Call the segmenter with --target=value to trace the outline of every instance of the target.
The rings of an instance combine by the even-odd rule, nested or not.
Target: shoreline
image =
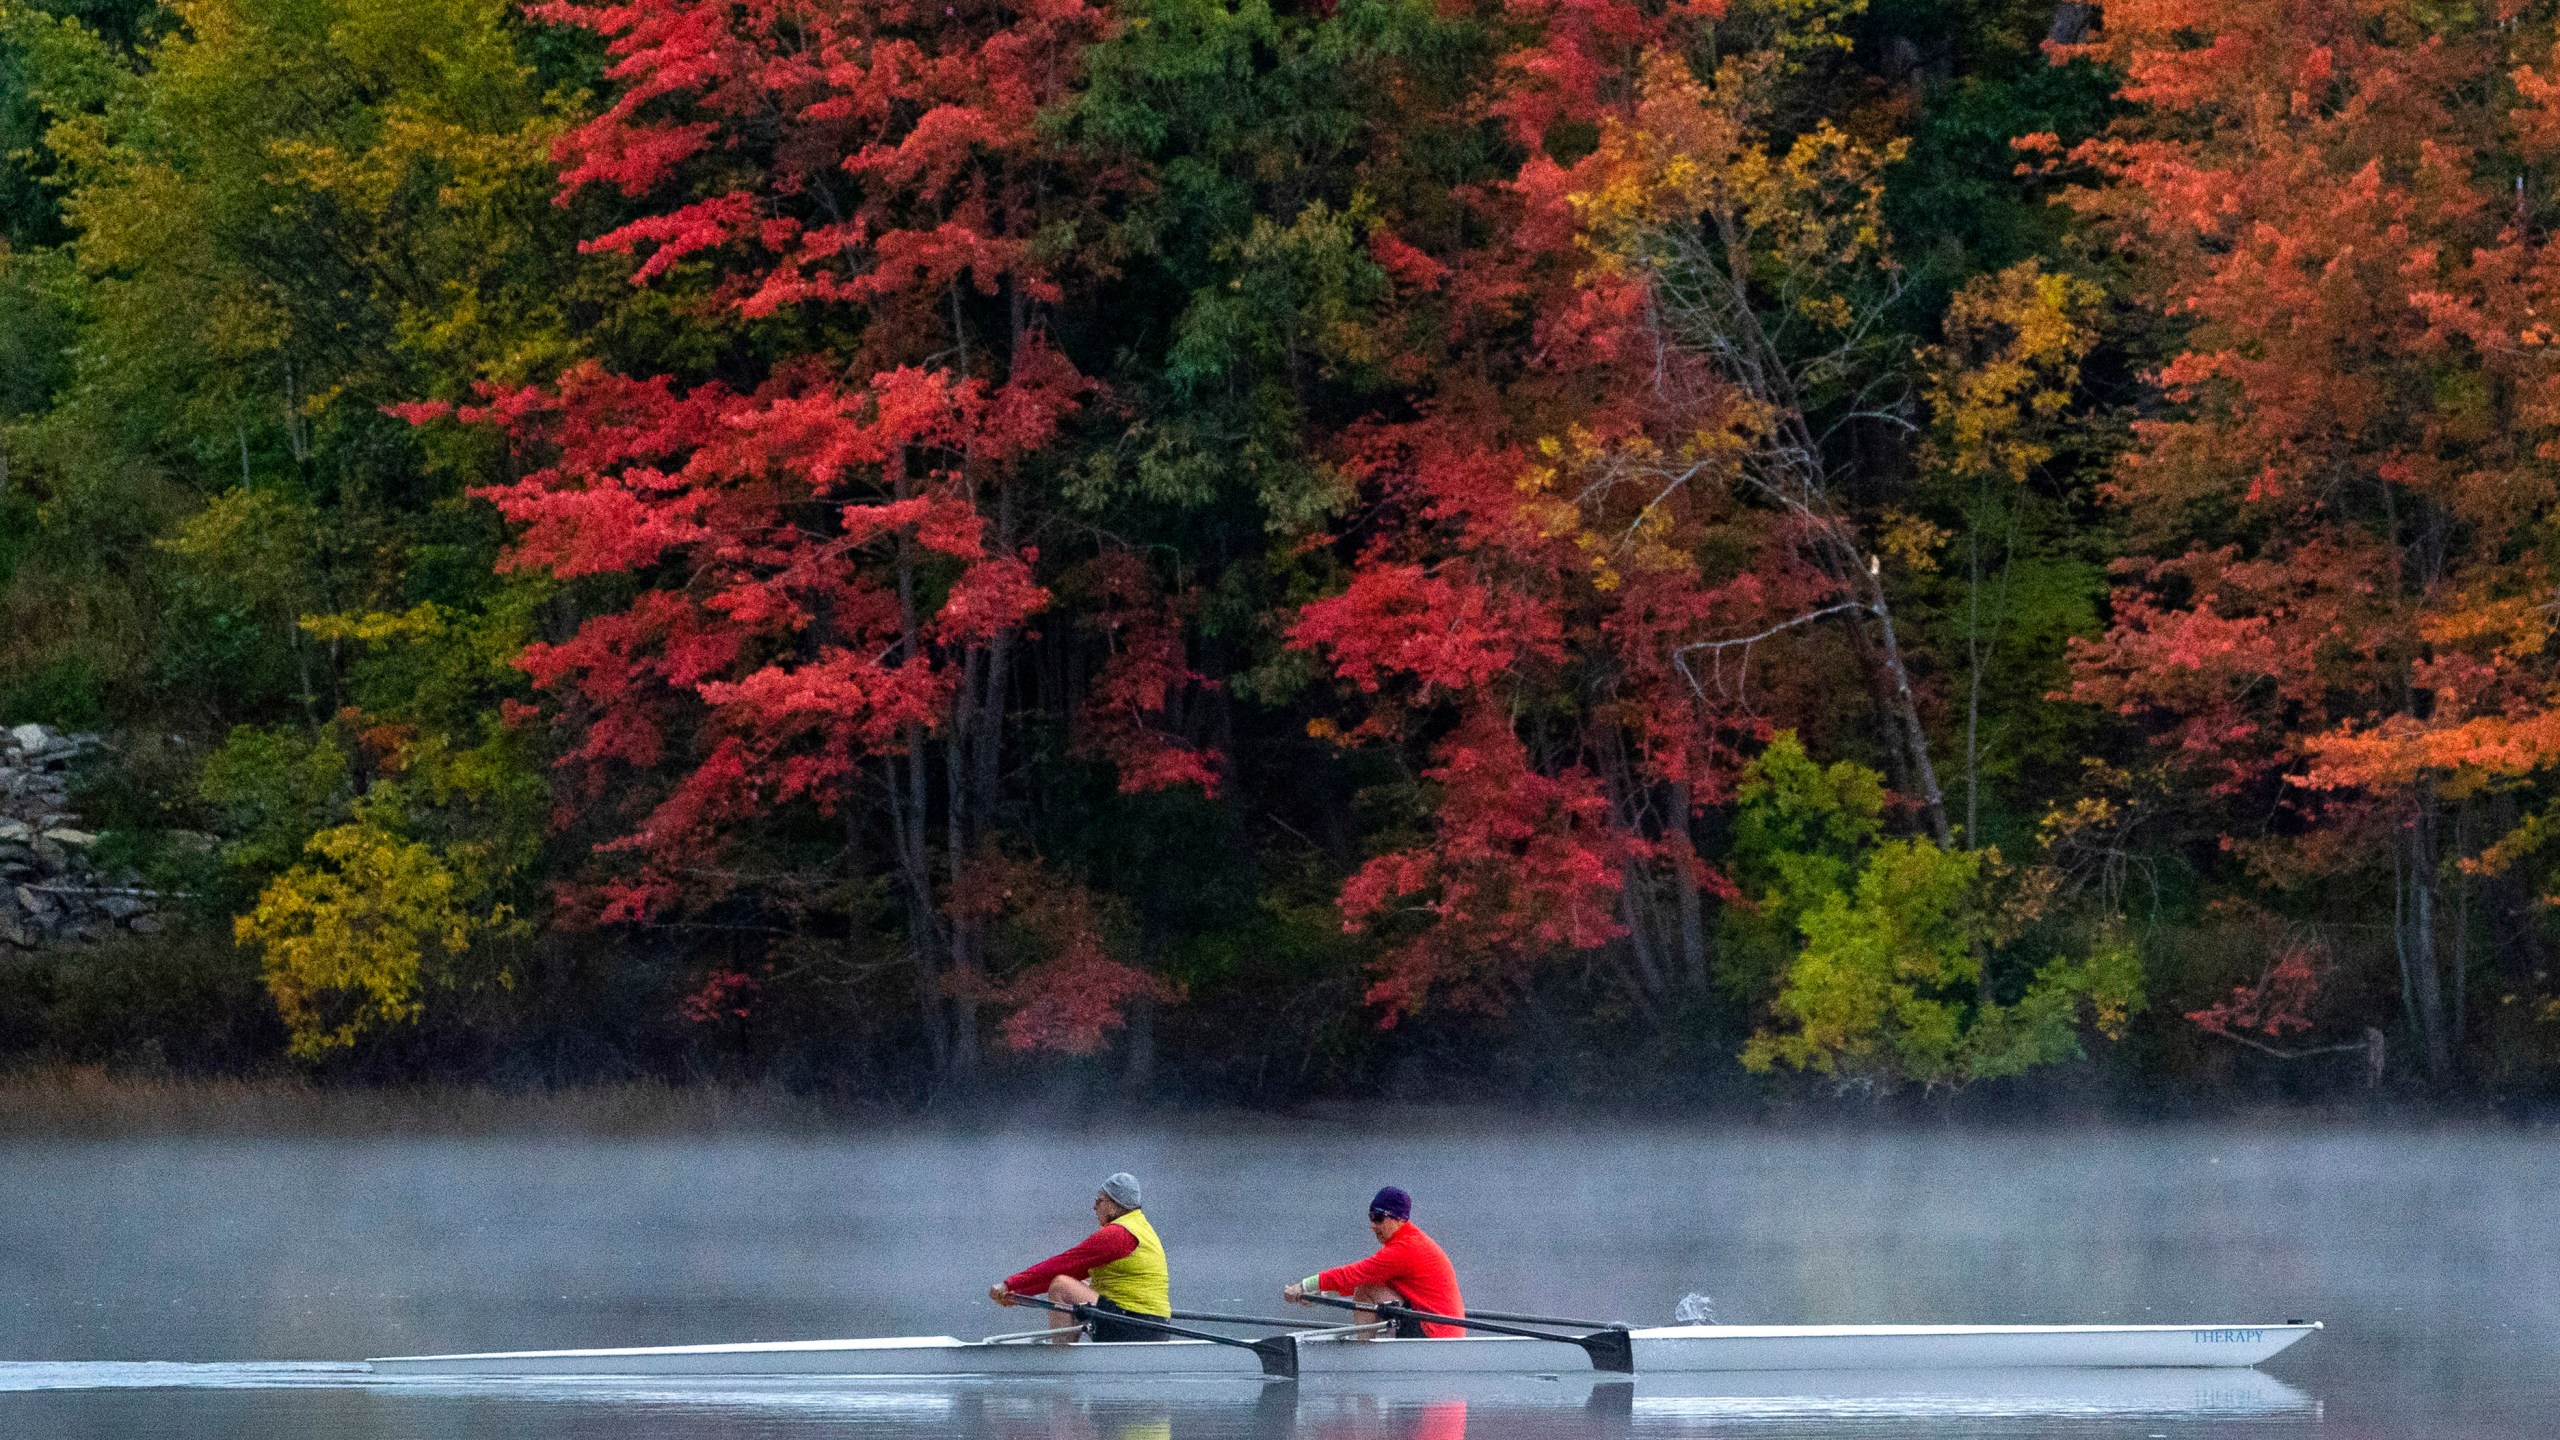
[[[97,1065],[43,1065],[0,1072],[0,1142],[129,1138],[538,1136],[628,1138],[760,1135],[816,1137],[892,1131],[966,1133],[1022,1129],[1101,1131],[1133,1126],[1356,1131],[1428,1134],[1564,1129],[1598,1123],[1620,1132],[1765,1131],[1775,1133],[2119,1131],[2125,1133],[2204,1127],[2245,1131],[2355,1130],[2540,1132],[2560,1129],[2560,1105],[2503,1103],[2477,1096],[2458,1104],[2387,1096],[2350,1103],[2279,1102],[2162,1097],[2156,1104],[2056,1104],[2021,1113],[1942,1100],[1884,1104],[1799,1097],[1751,1107],[1581,1104],[1441,1105],[1333,1100],[1262,1109],[1225,1105],[1113,1104],[1085,1095],[1000,1094],[918,1107],[847,1095],[720,1081],[677,1083],[648,1079],[545,1088],[453,1083],[356,1084],[285,1074],[241,1077],[121,1073]]]
[[[715,1084],[677,1085],[651,1080],[524,1090],[461,1084],[350,1085],[325,1083],[290,1074],[244,1077],[120,1074],[96,1065],[28,1067],[0,1074],[0,1140],[306,1136],[339,1138],[495,1135],[630,1136],[742,1133],[824,1133],[890,1118],[891,1110],[839,1098],[796,1094],[774,1087]]]

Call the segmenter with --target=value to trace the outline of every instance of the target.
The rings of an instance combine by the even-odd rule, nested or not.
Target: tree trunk
[[[958,936],[946,932],[938,908],[926,834],[929,822],[928,739],[923,725],[910,721],[905,727],[904,755],[891,757],[892,822],[899,832],[900,868],[909,906],[911,933],[930,1051],[938,1076],[965,1075],[974,1059],[974,1018],[965,984],[947,983],[945,956],[958,960]],[[898,535],[897,578],[902,620],[903,665],[926,665],[917,600],[912,527]],[[910,498],[910,484],[903,454],[894,454],[887,463],[892,494],[901,501]],[[906,792],[898,795],[901,778]]]
[[[974,808],[981,831],[994,824],[997,812],[1002,760],[1002,743],[1016,630],[1007,627],[988,640],[975,706],[979,724],[974,760]],[[1017,551],[1018,485],[1010,474],[999,482],[993,548],[996,553],[1010,555]]]
[[[2415,816],[2402,830],[2403,859],[2399,867],[2404,899],[2397,909],[2398,948],[2412,1021],[2420,1040],[2430,1081],[2440,1083],[2449,1080],[2452,1066],[2445,1019],[2436,928],[2434,799],[2422,794]]]
[[[909,725],[906,735],[908,754],[890,756],[886,775],[889,816],[903,894],[908,902],[911,945],[920,1013],[929,1059],[937,1077],[948,1071],[949,1039],[939,958],[940,936],[932,905],[930,870],[923,843],[922,780],[919,756],[923,740],[920,727]]]
[[[969,704],[970,674],[976,667],[980,653],[973,650],[964,664],[961,682],[956,688],[951,729],[944,746],[947,895],[957,896],[966,882],[965,871],[972,857],[967,756],[971,748]],[[963,1086],[974,1082],[978,1058],[977,1013],[982,973],[978,920],[955,911],[949,920],[952,1002],[951,1077]]]
[[[1899,642],[1891,601],[1881,579],[1879,561],[1862,550],[1850,519],[1837,507],[1827,475],[1821,472],[1820,445],[1800,411],[1791,411],[1792,446],[1803,459],[1789,466],[1790,505],[1815,529],[1811,541],[1815,563],[1840,585],[1844,598],[1855,602],[1864,615],[1852,625],[1863,641],[1856,648],[1877,699],[1885,744],[1899,786],[1917,799],[1930,838],[1942,849],[1955,849],[1944,798],[1931,759],[1929,743]]]
[[[2550,971],[2555,959],[2538,926],[2536,889],[2516,865],[2510,865],[2483,877],[2481,898],[2490,966],[2499,994],[2529,994],[2537,976]],[[2503,1073],[2522,1057],[2513,1053],[2520,1037],[2510,1009],[2491,1010],[2493,1050],[2489,1059],[2495,1073]],[[2511,792],[2489,797],[2488,829],[2492,835],[2511,835],[2520,820],[2520,806]]]
[[[2472,913],[2470,875],[2458,869],[2454,884],[2451,922],[2453,931],[2452,992],[2449,1031],[2449,1046],[2455,1065],[2459,1066],[2466,1032],[2467,978],[2469,963],[2469,936]],[[2458,858],[2470,854],[2469,805],[2458,805],[2455,812],[2455,853]]]
[[[1859,650],[1877,700],[1887,753],[1892,759],[1898,783],[1917,799],[1930,838],[1942,849],[1955,849],[1944,797],[1934,770],[1927,734],[1899,645],[1891,603],[1875,563],[1860,552],[1846,517],[1826,514],[1820,552],[1826,568],[1864,613]],[[1821,493],[1808,488],[1809,499],[1821,500]]]
[[[1695,875],[1699,862],[1690,831],[1692,808],[1692,788],[1685,782],[1672,786],[1673,815],[1665,830],[1673,849],[1674,887],[1680,931],[1682,979],[1694,994],[1703,995],[1709,983],[1701,888]]]
[[[1157,1058],[1155,1031],[1156,1001],[1152,995],[1141,995],[1132,1001],[1126,1017],[1124,1032],[1125,1057],[1119,1087],[1125,1099],[1142,1102],[1151,1091]]]
[[[1982,636],[1981,593],[1983,578],[1981,551],[1982,517],[1978,485],[1975,504],[1968,515],[1966,544],[1968,569],[1965,643],[1967,662],[1967,684],[1963,755],[1965,819],[1962,836],[1966,849],[1979,849],[1980,751],[1980,721],[1982,678],[1987,659]]]
[[[1658,269],[1653,296],[1675,345],[1713,362],[1725,380],[1766,407],[1774,424],[1761,456],[1765,469],[1744,468],[1750,482],[1792,516],[1802,553],[1864,614],[1853,625],[1859,657],[1876,697],[1884,749],[1899,788],[1917,799],[1929,836],[1942,848],[1953,849],[1954,839],[1899,639],[1889,595],[1831,481],[1832,460],[1805,407],[1802,376],[1761,319],[1749,281],[1757,266],[1750,247],[1751,222],[1731,206],[1712,206],[1697,237],[1699,271],[1674,278]]]
[[[1629,990],[1648,1023],[1658,1020],[1663,984],[1656,948],[1653,922],[1644,895],[1648,878],[1640,865],[1630,860],[1622,868],[1621,913],[1627,930],[1626,951],[1629,958]]]
[[[1868,604],[1879,633],[1878,658],[1884,670],[1893,703],[1889,721],[1898,730],[1912,780],[1930,836],[1941,849],[1955,849],[1942,792],[1932,763],[1927,732],[1919,715],[1909,675],[1899,647],[1894,618],[1879,577],[1872,570],[1867,573]]]

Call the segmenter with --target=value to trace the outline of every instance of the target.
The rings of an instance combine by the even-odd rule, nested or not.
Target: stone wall
[[[41,724],[22,724],[0,733],[0,941],[23,949],[64,941],[93,941],[118,928],[149,935],[161,927],[151,908],[154,897],[129,876],[105,877],[91,859],[98,836],[80,826],[68,803],[69,772],[75,760],[103,744],[96,735],[62,733]]]

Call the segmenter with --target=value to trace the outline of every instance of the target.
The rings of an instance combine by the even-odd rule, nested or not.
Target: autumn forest
[[[79,737],[50,844],[145,923],[0,938],[0,1060],[371,1081],[749,1080],[912,1102],[1040,1088],[1224,1105],[1375,1096],[1749,1104],[1787,1095],[2514,1099],[2560,1089],[2560,4],[2495,0],[0,0],[0,723]]]

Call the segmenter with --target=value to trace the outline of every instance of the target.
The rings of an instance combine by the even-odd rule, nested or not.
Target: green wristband
[[[1299,1283],[1302,1293],[1316,1293],[1320,1290],[1319,1279],[1318,1275],[1311,1274]]]

